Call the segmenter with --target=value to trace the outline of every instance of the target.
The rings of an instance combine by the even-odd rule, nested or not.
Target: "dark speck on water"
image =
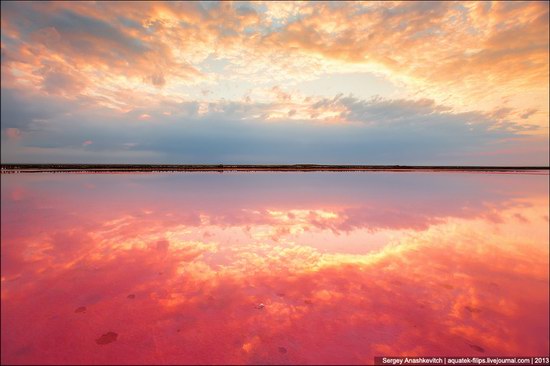
[[[280,353],[284,354],[287,353],[287,349],[284,347],[279,347],[278,349]]]
[[[485,352],[484,348],[481,347],[473,344],[471,344],[470,347],[475,350],[482,353]]]
[[[97,339],[96,338],[96,343],[100,345],[105,345],[113,342],[117,340],[118,334],[113,332],[109,332],[102,335],[102,336]]]
[[[312,305],[313,304],[311,300],[304,300],[304,303],[308,305]]]
[[[126,297],[129,299],[135,299],[136,295],[135,297],[135,294],[130,294]]]
[[[87,309],[86,308],[85,306],[80,306],[82,307],[78,307],[75,311],[75,313],[85,313]]]
[[[465,306],[464,308],[471,313],[477,313],[481,312],[481,310],[477,308],[469,306]]]

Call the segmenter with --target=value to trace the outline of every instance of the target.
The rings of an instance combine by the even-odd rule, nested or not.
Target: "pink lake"
[[[1,363],[10,364],[372,364],[374,356],[546,356],[549,352],[549,172],[530,174],[353,172],[349,173],[291,173],[1,174]]]

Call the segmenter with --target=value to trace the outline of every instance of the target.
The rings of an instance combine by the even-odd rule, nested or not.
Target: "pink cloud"
[[[5,133],[9,140],[17,140],[21,138],[21,130],[17,128],[6,128]]]

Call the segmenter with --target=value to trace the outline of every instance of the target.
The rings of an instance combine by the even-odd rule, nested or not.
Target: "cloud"
[[[99,12],[89,5],[51,4],[10,4],[3,6],[2,29],[8,29],[15,39],[16,36],[21,44],[6,51],[9,59],[2,67],[11,70],[32,66],[30,72],[39,68],[43,69],[55,61],[59,66],[69,72],[53,72],[43,73],[43,79],[36,81],[42,84],[45,91],[56,93],[62,90],[70,94],[75,92],[71,88],[79,84],[91,85],[95,89],[94,83],[103,83],[110,79],[142,80],[156,87],[164,87],[168,76],[187,79],[197,76],[199,72],[187,62],[175,58],[167,44],[147,36],[147,29],[127,28],[128,19],[124,18],[126,23],[110,19],[110,15]],[[33,20],[32,28],[26,27],[26,23],[12,20],[18,16]],[[98,80],[98,72],[93,70],[101,70],[103,80]],[[118,14],[125,7],[121,6],[114,14]],[[115,9],[104,9],[110,11]]]
[[[320,57],[350,66],[359,64],[370,65],[371,69],[383,72],[391,79],[408,84],[413,92],[421,92],[428,97],[440,101],[448,99],[458,106],[482,103],[497,107],[501,97],[510,96],[518,107],[529,105],[533,108],[543,108],[548,114],[548,107],[542,101],[548,99],[548,4],[542,2],[511,5],[500,3],[493,6],[483,4],[431,3],[404,3],[391,4],[346,4],[340,7],[332,7],[328,4],[317,5],[312,13],[284,23],[282,28],[268,34],[262,40],[267,53],[271,49],[279,49],[296,58]],[[545,119],[540,119],[537,124],[544,127]]]
[[[1,124],[2,128],[17,128],[23,131],[27,131],[43,122],[59,116],[75,108],[75,102],[68,102],[65,100],[50,96],[44,96],[30,95],[24,92],[11,89],[7,89],[3,88],[1,95]],[[32,100],[32,104],[27,102]]]
[[[534,114],[538,112],[538,110],[533,108],[531,109],[525,110],[523,114],[521,116],[522,119],[527,119]]]
[[[20,130],[17,128],[6,128],[5,130],[6,136],[7,134],[8,139],[16,140],[20,138],[21,136],[21,130]]]
[[[380,98],[365,100],[339,95],[333,98],[317,98],[298,106],[300,110],[288,120],[287,113],[296,108],[296,104],[228,102],[207,103],[189,102],[159,102],[154,108],[140,109],[123,114],[107,108],[85,107],[85,100],[77,100],[68,105],[63,97],[37,97],[23,100],[24,94],[13,91],[2,95],[12,101],[3,108],[2,128],[12,127],[35,131],[27,136],[15,155],[26,161],[36,159],[48,159],[48,148],[58,159],[63,149],[77,148],[76,141],[92,140],[86,161],[95,161],[129,152],[126,143],[131,141],[137,144],[131,151],[150,154],[149,163],[283,163],[384,164],[476,164],[477,159],[491,159],[487,152],[504,150],[500,161],[516,161],[532,165],[545,164],[544,140],[522,135],[530,127],[507,120],[495,119],[492,115],[479,112],[457,113],[430,100],[391,100]],[[47,100],[52,113],[32,115],[22,106],[31,105],[36,107]],[[63,162],[76,157],[68,149]],[[316,115],[307,119],[300,116]],[[138,119],[146,123],[135,124]]]
[[[430,3],[404,3],[397,4],[368,4],[357,6],[350,4],[335,8],[326,3],[316,7],[314,12],[294,22],[289,21],[281,31],[274,32],[267,37],[270,46],[299,45],[298,53],[302,50],[317,52],[325,56],[353,62],[375,60],[392,69],[399,68],[428,79],[438,79],[455,80],[460,77],[481,77],[481,65],[488,66],[490,74],[500,78],[519,79],[521,70],[527,78],[535,80],[540,83],[544,81],[546,63],[544,56],[548,54],[547,19],[548,5],[544,3],[525,3],[514,6],[498,4],[488,13],[495,18],[493,24],[484,24],[484,16],[474,10],[458,4],[438,2]],[[523,66],[517,65],[515,56],[519,55],[534,62]],[[477,52],[469,56],[463,52],[471,48],[480,48]],[[504,23],[504,19],[512,15],[515,20]],[[344,20],[343,27],[337,28],[335,23]],[[482,9],[483,4],[471,5]],[[362,9],[358,11],[351,10],[358,7]],[[427,63],[428,58],[432,58],[432,62]]]
[[[275,95],[278,101],[283,102],[287,102],[291,100],[292,98],[291,94],[285,92],[278,86],[273,86],[270,91]]]
[[[64,67],[56,65],[52,66],[47,62],[43,62],[43,67],[36,72],[43,77],[42,84],[42,90],[46,91],[49,94],[64,94],[70,97],[73,97],[79,94],[86,85],[86,82],[82,75],[79,75]]]
[[[132,6],[121,3],[10,3],[2,4],[2,128],[17,128],[25,133],[24,144],[3,146],[3,151],[17,159],[31,160],[53,148],[57,158],[66,149],[76,149],[88,137],[94,141],[85,159],[93,160],[93,152],[129,153],[122,145],[130,141],[139,144],[131,151],[174,162],[274,162],[471,163],[477,158],[486,162],[534,164],[547,163],[548,77],[548,5],[543,2],[512,4],[406,3],[342,3],[251,4],[143,3]],[[326,90],[304,92],[299,83],[318,79],[329,80],[339,97]],[[365,96],[354,97],[344,75],[365,75]],[[135,130],[128,123],[147,115],[146,124]],[[392,85],[381,91],[383,97],[368,99],[380,85]],[[54,126],[62,131],[58,137],[50,138]]]

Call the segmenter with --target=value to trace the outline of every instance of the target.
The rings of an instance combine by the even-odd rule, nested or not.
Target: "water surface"
[[[548,355],[549,349],[549,285],[548,174],[424,173],[284,173],[2,174],[1,239],[2,363],[153,363],[236,364],[373,363],[373,356],[522,356]]]

